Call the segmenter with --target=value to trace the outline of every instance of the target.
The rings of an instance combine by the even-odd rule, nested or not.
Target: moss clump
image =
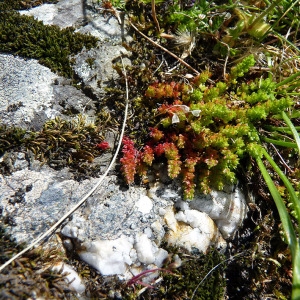
[[[185,299],[187,300],[192,298],[196,300],[216,300],[223,299],[226,285],[224,276],[225,264],[222,264],[212,272],[210,271],[223,260],[224,256],[215,249],[211,249],[207,254],[203,254],[197,253],[193,255],[190,254],[186,255],[185,251],[172,248],[173,249],[167,249],[171,253],[177,253],[182,260],[182,265],[177,269],[172,269],[171,272],[161,272],[160,275],[163,279],[160,285],[153,285],[153,289],[148,289],[138,297],[139,289],[144,287],[137,284],[133,287],[129,287],[123,291],[127,293],[124,299],[160,299],[164,300],[171,299]]]
[[[0,4],[0,48],[2,52],[16,54],[25,57],[38,59],[40,63],[48,67],[53,71],[58,73],[63,76],[73,78],[73,72],[70,61],[70,56],[77,54],[85,47],[89,49],[96,46],[97,40],[95,37],[74,32],[74,28],[70,27],[63,29],[53,25],[48,26],[30,16],[21,15],[13,9],[16,5],[11,5],[6,2]]]
[[[25,136],[26,134],[26,130],[20,128],[12,127],[8,127],[4,125],[0,125],[0,137],[1,135],[0,142],[0,156],[1,156],[7,151],[11,149],[16,149],[23,144],[26,138]]]
[[[100,140],[99,135],[94,124],[88,124],[85,119],[80,115],[72,121],[67,121],[58,117],[52,120],[47,121],[40,132],[36,132],[34,141],[29,141],[26,146],[33,151],[40,160],[47,159],[53,160],[60,159],[64,159],[71,163],[72,157],[80,159],[91,161],[93,160],[93,154],[88,151],[97,144],[95,141],[87,141],[88,138],[92,139],[92,138],[98,137],[98,141]]]
[[[64,120],[58,117],[52,120],[47,121],[39,132],[28,131],[14,127],[13,128],[0,125],[0,132],[1,136],[0,143],[0,156],[9,151],[25,151],[29,150],[34,154],[36,158],[43,162],[47,162],[52,167],[59,169],[68,166],[81,177],[84,174],[95,172],[91,167],[86,168],[86,163],[92,163],[94,158],[103,154],[103,152],[109,149],[109,145],[103,142],[104,138],[101,133],[101,125],[96,125],[87,121],[83,116],[80,115],[70,121]],[[95,170],[96,174],[100,170]]]
[[[224,257],[216,250],[213,249],[206,254],[202,254],[198,256],[191,257],[183,261],[183,265],[178,270],[179,276],[166,275],[164,279],[165,283],[159,294],[162,299],[171,299],[177,297],[184,299],[190,299],[194,293],[194,299],[202,300],[216,300],[221,299],[225,291],[225,279],[223,275],[224,269],[224,265],[221,265],[212,273],[199,285],[199,284],[210,271],[223,260]],[[164,296],[166,291],[168,297]]]
[[[56,299],[64,299],[69,298],[76,299],[70,290],[68,285],[65,280],[64,276],[56,272],[51,271],[49,267],[54,263],[62,260],[61,254],[56,251],[58,250],[49,251],[45,251],[40,248],[28,252],[18,259],[11,265],[7,266],[0,274],[0,299],[27,299],[31,298]],[[0,227],[0,264],[4,263],[9,259],[18,251],[23,250],[22,246],[18,245],[10,239],[1,225]]]

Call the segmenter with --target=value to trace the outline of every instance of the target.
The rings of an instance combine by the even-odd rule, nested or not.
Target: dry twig
[[[160,32],[160,27],[156,14],[155,4],[155,0],[151,0],[152,10],[152,16],[156,26],[158,32]]]
[[[130,22],[130,24],[137,32],[151,43],[157,47],[161,49],[167,53],[172,56],[176,59],[182,64],[191,70],[198,75],[200,73],[187,63],[176,55],[170,51],[159,44],[152,40],[144,34],[134,25]]]

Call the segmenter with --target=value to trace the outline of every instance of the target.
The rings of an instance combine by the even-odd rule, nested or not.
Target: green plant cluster
[[[268,78],[262,78],[236,84],[238,78],[244,76],[255,63],[254,57],[251,55],[231,69],[227,82],[218,82],[212,85],[206,83],[210,75],[209,71],[204,71],[189,83],[176,83],[156,82],[149,86],[145,93],[144,100],[146,104],[159,105],[158,109],[153,107],[153,117],[157,123],[155,127],[150,129],[150,138],[141,151],[131,148],[123,148],[123,157],[121,161],[127,182],[131,183],[135,172],[144,175],[154,161],[164,157],[168,166],[168,174],[170,178],[181,178],[183,186],[184,199],[192,199],[197,185],[201,192],[209,192],[211,188],[222,189],[226,183],[234,183],[236,179],[236,171],[242,158],[253,148],[255,144],[260,144],[257,128],[261,121],[292,106],[293,102],[291,98],[277,95],[276,84]]]
[[[30,16],[21,15],[12,8],[16,5],[11,5],[7,2],[0,2],[0,46],[1,52],[16,54],[23,57],[33,58],[38,59],[40,63],[50,68],[52,71],[69,78],[73,78],[73,71],[71,65],[70,56],[77,54],[85,47],[89,49],[97,46],[97,39],[90,35],[84,35],[79,33],[75,33],[75,29],[71,27],[61,29],[57,26],[48,26]]]
[[[26,151],[29,150],[35,155],[35,158],[43,162],[47,162],[51,166],[59,169],[63,167],[68,166],[80,173],[94,172],[91,167],[86,170],[82,170],[82,164],[87,162],[91,163],[96,156],[101,156],[105,150],[109,149],[108,145],[104,144],[104,139],[100,132],[101,127],[87,121],[83,116],[80,115],[69,121],[57,117],[46,122],[40,131],[35,132],[13,127],[0,126],[0,156],[10,150]]]
[[[169,6],[165,21],[168,24],[180,30],[187,30],[196,32],[200,33],[201,32],[213,33],[219,30],[224,21],[225,14],[220,13],[216,13],[216,8],[216,4],[209,1],[196,1],[193,4],[192,1],[174,1],[173,0],[174,4]],[[230,8],[230,4],[225,7]],[[213,10],[215,13],[211,14]]]

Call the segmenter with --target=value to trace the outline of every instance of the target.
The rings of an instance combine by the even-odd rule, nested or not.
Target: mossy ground
[[[15,10],[23,8],[28,8],[30,1],[0,1],[0,46],[1,52],[9,53],[28,58],[33,58],[38,59],[40,63],[48,67],[54,72],[66,77],[74,79],[74,72],[71,66],[72,65],[71,56],[80,52],[84,46],[88,49],[97,46],[97,39],[90,35],[84,35],[79,33],[75,33],[75,29],[71,27],[60,29],[57,25],[45,26],[42,22],[37,20],[30,16],[21,15]],[[31,1],[32,6],[35,2]],[[42,4],[41,0],[38,4]]]
[[[51,267],[56,262],[62,261],[66,257],[55,250],[44,251],[41,247],[30,251],[25,254],[3,270],[0,275],[0,299],[34,299],[38,298],[49,299],[74,299],[75,295],[71,291],[63,275],[58,272],[51,271]],[[0,222],[0,264],[3,264],[15,254],[23,249],[22,245],[17,245],[5,232],[5,227]]]
[[[202,279],[215,265],[231,257],[235,257],[220,265],[199,287],[194,299],[264,299],[268,297],[279,299],[289,299],[291,288],[291,260],[289,252],[280,233],[280,224],[278,214],[259,173],[256,169],[253,161],[242,162],[241,177],[246,178],[244,185],[257,192],[254,196],[256,202],[249,205],[251,209],[247,220],[231,242],[230,246],[224,257],[214,250],[206,256],[198,255],[187,255],[179,250],[169,249],[172,253],[178,253],[185,263],[173,273],[177,275],[160,273],[163,279],[158,286],[148,290],[138,297],[136,293],[141,287],[129,287],[115,279],[109,280],[101,276],[94,270],[70,254],[69,259],[75,263],[78,270],[87,282],[88,295],[92,298],[105,299],[114,291],[126,299],[190,299],[192,293]],[[101,139],[102,129],[105,125],[118,128],[123,115],[125,91],[124,77],[120,81],[112,83],[102,104],[110,109],[108,116],[99,110],[99,120],[94,129],[82,126],[82,132],[76,132],[62,126],[59,133],[63,137],[57,141],[48,137],[55,134],[55,124],[49,129],[36,133],[27,133],[21,129],[1,127],[1,153],[9,151],[24,151],[31,147],[36,156],[48,163],[54,158],[63,162],[57,167],[71,166],[75,172],[85,172],[92,158],[102,154],[95,146]],[[96,41],[92,38],[75,35],[73,29],[63,31],[55,27],[46,27],[29,17],[22,17],[12,10],[26,8],[39,3],[40,1],[2,1],[0,15],[0,42],[6,52],[39,59],[44,64],[67,77],[73,76],[68,55],[77,53],[86,42],[89,47],[94,47]],[[138,33],[134,33],[134,43],[125,46],[132,52],[132,66],[127,68],[127,72],[130,89],[131,108],[132,115],[128,121],[126,134],[135,139],[137,146],[142,146],[148,135],[148,127],[155,126],[155,122],[151,118],[151,111],[157,103],[143,103],[142,99],[147,88],[154,81],[167,82],[176,78],[180,82],[186,82],[186,76],[189,72],[172,57],[170,57],[141,37]],[[228,49],[218,42],[227,35],[225,27],[197,36],[197,46],[185,62],[199,69],[208,68],[212,74],[211,81],[223,80],[224,62]],[[136,11],[131,21],[138,22],[139,29],[166,47],[170,47],[179,57],[183,50],[168,40],[158,38],[152,19],[150,6],[138,1],[128,1],[127,11]],[[249,37],[246,32],[241,32],[232,45],[231,53],[238,56],[229,57],[228,66],[234,65],[242,56],[254,52],[257,59],[266,48],[262,48],[258,41]],[[166,32],[175,33],[178,26],[165,18],[165,12],[172,1],[165,1],[157,10],[160,23],[165,25]],[[22,295],[15,281],[24,268],[20,266],[7,269],[7,276],[13,275],[10,282],[1,278],[2,285],[11,289],[12,283],[16,288],[15,295]],[[43,282],[33,273],[34,267],[29,262],[39,259],[31,253],[20,262],[27,267],[26,274],[31,274],[34,282]],[[44,289],[45,295],[61,297],[67,296],[68,291],[54,286],[53,290]],[[8,257],[5,252],[18,249],[17,245],[8,243],[6,238],[1,231],[3,239],[3,263]],[[247,80],[266,76],[263,70],[258,68],[247,76]],[[50,48],[46,54],[43,50],[44,44],[36,43],[36,34],[43,34],[40,38]],[[25,37],[26,43],[16,44],[10,39],[12,35],[16,41],[23,35],[23,31],[28,33]],[[58,38],[62,37],[62,43],[47,40],[50,34]],[[83,141],[75,140],[81,134],[89,135],[91,139]],[[32,145],[31,135],[40,138],[39,144]],[[236,17],[230,20],[225,26],[234,27],[236,23]],[[4,25],[8,23],[10,27],[10,36],[6,36]],[[70,147],[81,153],[77,158],[69,151]],[[17,22],[22,28],[22,32],[12,26],[13,22]],[[292,161],[295,155],[290,152],[284,157]],[[115,68],[122,75],[121,65],[116,63]],[[274,74],[281,74],[281,68],[274,68]],[[44,277],[53,279],[58,278],[49,274]],[[237,49],[237,40],[240,40],[241,48]],[[271,43],[272,39],[268,38],[265,43]],[[24,286],[31,286],[24,280]],[[224,1],[216,1],[220,6]],[[76,43],[75,51],[70,51]],[[266,120],[275,124],[276,120]],[[172,75],[168,72],[173,68]]]

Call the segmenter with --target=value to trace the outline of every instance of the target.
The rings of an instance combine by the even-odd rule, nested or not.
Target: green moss
[[[155,284],[153,289],[149,289],[139,297],[136,296],[142,286],[137,285],[134,287],[135,293],[132,286],[123,292],[127,294],[124,299],[160,299],[164,300],[173,299],[190,299],[194,293],[193,299],[202,300],[219,300],[224,298],[226,281],[224,277],[225,264],[222,264],[212,272],[211,272],[214,267],[224,260],[224,256],[220,254],[217,250],[212,249],[206,254],[194,254],[185,255],[184,251],[167,247],[167,250],[171,253],[179,255],[183,262],[181,266],[177,269],[172,269],[171,272],[161,272],[160,275],[163,279],[158,287]]]
[[[199,285],[199,284],[214,267],[222,261],[223,257],[217,250],[212,250],[205,255],[203,254],[198,257],[193,257],[184,261],[182,267],[180,267],[178,271],[181,276],[177,277],[168,274],[165,279],[165,285],[163,289],[167,292],[168,296],[161,299],[169,299],[179,295],[183,298],[190,298],[194,294],[194,299],[204,300],[207,299],[216,300],[221,299],[224,294],[225,286],[225,279],[223,276],[224,266],[221,266],[212,273]],[[161,297],[163,297],[162,293]]]
[[[85,174],[91,174],[94,172],[98,174],[99,170],[95,170],[87,164],[93,162],[94,158],[102,155],[106,149],[96,146],[103,141],[102,131],[107,123],[101,124],[100,120],[97,125],[87,123],[85,118],[80,115],[71,121],[67,121],[57,117],[53,120],[47,121],[39,132],[28,131],[15,127],[0,126],[0,156],[9,151],[25,151],[30,150],[35,156],[35,158],[47,163],[51,166],[57,169],[67,166],[80,178]]]
[[[0,137],[1,135],[0,142],[0,156],[1,156],[7,151],[11,149],[15,149],[22,145],[26,139],[27,141],[29,137],[26,137],[26,130],[19,128],[13,127],[9,127],[2,125],[0,125]]]
[[[93,69],[95,60],[95,58],[88,58],[87,57],[86,62],[89,66],[92,70]]]
[[[73,78],[73,72],[70,61],[70,56],[77,54],[85,47],[89,49],[96,46],[97,40],[95,37],[74,32],[74,28],[70,27],[61,30],[58,26],[48,26],[30,16],[21,15],[12,9],[15,5],[9,6],[6,2],[0,3],[0,48],[2,52],[14,54],[25,57],[38,59],[40,63],[48,67],[54,72],[56,72],[63,76]]]
[[[8,266],[1,272],[0,291],[0,299],[27,299],[31,298],[54,299],[75,299],[76,296],[72,294],[67,283],[66,282],[64,276],[51,270],[48,266],[65,259],[62,254],[55,249],[46,251],[40,247],[23,254],[22,258],[18,258],[14,263]],[[0,264],[4,263],[12,257],[16,252],[23,250],[23,246],[17,245],[6,233],[3,225],[0,225]]]

